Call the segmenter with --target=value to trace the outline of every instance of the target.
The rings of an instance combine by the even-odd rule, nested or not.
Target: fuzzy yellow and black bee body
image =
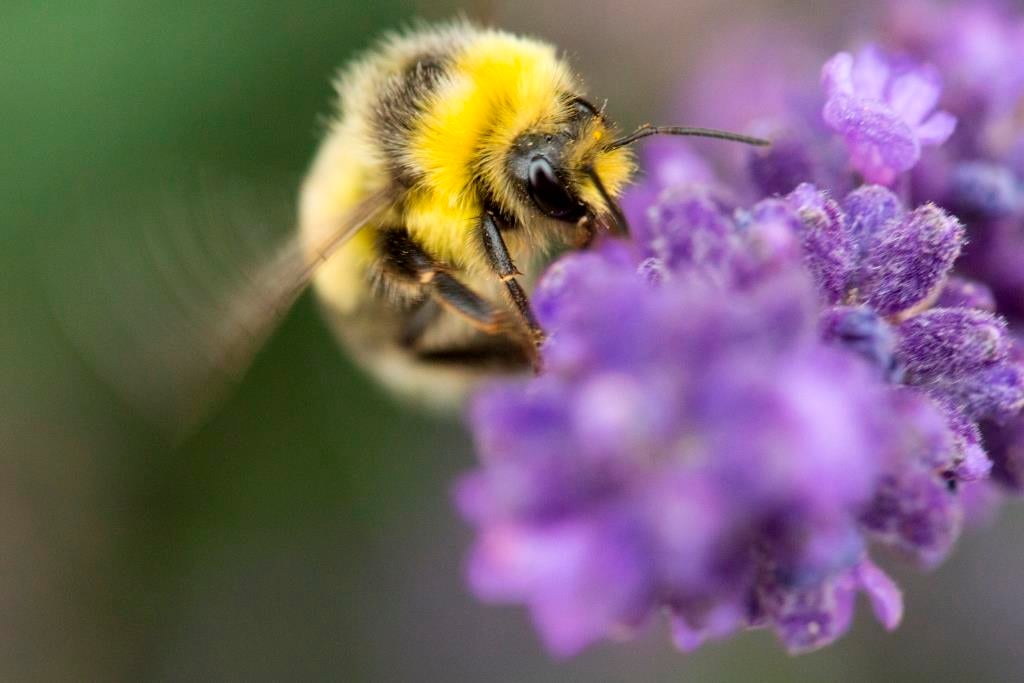
[[[616,200],[635,171],[628,144],[653,134],[696,135],[760,144],[764,141],[715,130],[644,126],[623,137],[591,101],[568,63],[547,43],[461,22],[392,35],[342,72],[336,84],[339,102],[299,194],[298,228],[282,246],[260,250],[255,228],[266,215],[239,227],[232,208],[210,212],[188,210],[188,224],[138,226],[135,243],[97,241],[97,259],[72,254],[74,264],[92,263],[81,287],[73,287],[61,268],[58,316],[81,351],[136,407],[180,434],[195,426],[225,389],[242,375],[267,336],[310,283],[334,331],[358,362],[397,393],[436,404],[452,404],[480,377],[493,373],[537,369],[544,335],[531,310],[527,291],[553,247],[583,248],[601,231],[627,229]],[[81,296],[95,282],[111,293],[109,309],[84,317]],[[261,202],[243,202],[249,210]]]
[[[608,148],[615,131],[587,99],[577,78],[551,45],[461,23],[392,37],[348,69],[338,81],[339,109],[302,190],[300,220],[303,237],[315,244],[367,197],[385,195],[386,208],[326,261],[313,280],[335,330],[357,356],[391,387],[436,399],[456,396],[477,374],[524,368],[537,361],[535,346],[543,336],[530,311],[525,288],[551,246],[579,243],[596,230],[610,210],[600,192],[616,197],[634,169],[627,148]]]

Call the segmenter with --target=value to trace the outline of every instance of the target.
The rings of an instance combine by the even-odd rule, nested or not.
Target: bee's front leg
[[[544,342],[546,335],[534,316],[528,297],[515,276],[522,275],[514,263],[501,234],[501,220],[495,212],[486,209],[481,218],[480,230],[482,243],[489,262],[495,274],[505,285],[509,297],[523,326],[535,347],[539,348]]]

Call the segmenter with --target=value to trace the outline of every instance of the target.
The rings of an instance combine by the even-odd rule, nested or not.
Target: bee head
[[[518,194],[532,210],[548,218],[567,223],[576,223],[585,218],[591,219],[618,210],[609,205],[628,180],[634,168],[630,152],[624,148],[609,149],[607,144],[612,131],[601,112],[580,97],[569,101],[568,116],[556,126],[542,131],[527,131],[516,138],[506,159],[508,172]]]
[[[616,200],[635,168],[629,148],[636,141],[655,135],[670,135],[712,138],[759,146],[770,145],[767,140],[715,129],[688,127],[642,125],[633,133],[618,137],[601,112],[582,98],[573,97],[568,100],[564,115],[552,127],[527,131],[515,138],[510,154],[506,157],[507,170],[518,195],[525,200],[530,209],[548,218],[568,223],[576,223],[584,219],[628,233],[625,218]]]

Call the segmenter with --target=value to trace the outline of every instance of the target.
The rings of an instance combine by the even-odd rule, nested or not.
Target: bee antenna
[[[629,235],[629,229],[628,222],[619,204],[613,199],[601,180],[595,169],[591,166],[586,166],[584,171],[588,178],[593,182],[615,223],[616,230],[620,234],[625,235]]]
[[[771,142],[765,139],[740,134],[722,130],[694,127],[656,126],[649,124],[643,124],[634,132],[607,144],[604,149],[610,151],[630,144],[644,138],[656,135],[668,135],[701,137],[725,140],[756,146],[770,146]]]

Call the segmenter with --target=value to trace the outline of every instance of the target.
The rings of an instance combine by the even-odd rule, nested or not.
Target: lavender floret
[[[897,334],[881,315],[867,307],[845,307],[839,306],[828,309],[821,315],[821,334],[824,341],[838,344],[858,354],[878,369],[882,377],[891,382],[898,382],[903,378],[904,369],[896,355]]]
[[[881,313],[889,315],[905,311],[926,300],[941,287],[962,247],[964,232],[960,222],[934,205],[924,205],[905,216],[889,230],[877,235],[867,248],[858,283],[862,299]]]
[[[981,161],[970,161],[956,165],[953,169],[949,180],[948,203],[964,215],[988,220],[1001,218],[1012,215],[1024,208],[1024,188],[1012,170],[1004,165]]]
[[[822,69],[822,80],[827,98],[823,111],[824,121],[843,137],[850,153],[850,164],[862,174],[867,182],[885,185],[891,184],[897,176],[913,167],[919,159],[923,145],[939,145],[947,140],[955,128],[957,119],[947,112],[935,110],[941,91],[941,78],[934,67],[910,64],[884,53],[876,46],[867,46],[855,57],[848,53],[838,53]]]
[[[984,284],[955,275],[948,278],[936,302],[936,307],[945,308],[969,308],[992,312],[996,311],[996,302],[991,290]]]
[[[898,354],[906,373],[907,382],[913,384],[925,384],[959,379],[1007,359],[1011,341],[1007,335],[1005,322],[990,313],[971,309],[954,308],[950,309],[936,308],[911,318],[900,325]]]

